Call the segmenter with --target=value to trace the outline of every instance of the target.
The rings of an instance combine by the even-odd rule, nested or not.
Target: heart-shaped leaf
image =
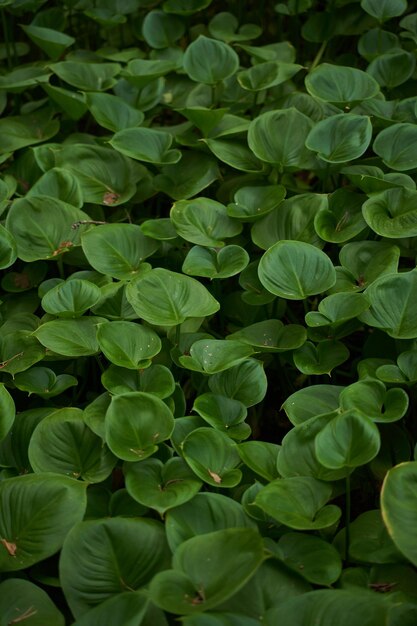
[[[379,91],[379,86],[375,79],[361,70],[351,67],[323,63],[313,70],[305,79],[305,83],[307,90],[312,96],[324,101],[340,106],[371,99],[377,95]]]
[[[310,295],[317,294],[327,290],[334,284],[336,276],[334,268],[328,256],[313,245],[299,241],[280,241],[267,250],[261,259],[258,272],[260,280],[266,289],[276,295],[291,300],[301,300]]]
[[[227,214],[226,207],[219,203],[208,198],[198,198],[193,200],[183,200],[174,203],[170,213],[171,220],[178,234],[186,240],[202,246],[207,246],[220,247],[224,245],[223,238],[233,237],[241,232],[242,227],[237,221],[233,221]]]
[[[197,536],[182,543],[175,552],[173,560],[173,569],[157,574],[150,584],[150,593],[152,601],[163,609],[176,614],[186,614],[199,613],[218,605],[236,592],[251,578],[263,560],[263,546],[261,537],[255,530],[248,528],[232,528]]]
[[[188,317],[202,317],[213,314],[219,309],[220,305],[203,285],[194,279],[163,268],[157,268],[147,272],[144,276],[139,278],[128,285],[126,294],[129,301],[139,316],[149,323],[158,325],[175,326],[182,324]]]
[[[175,390],[175,381],[171,372],[166,366],[159,364],[154,364],[144,369],[128,369],[114,365],[112,365],[102,374],[101,381],[104,387],[112,394],[117,395],[133,391],[142,391],[147,393],[151,393],[162,399],[167,398],[173,394]]]
[[[341,163],[356,159],[363,155],[371,142],[372,134],[372,125],[369,117],[354,114],[346,115],[342,114],[329,117],[317,123],[310,132],[305,143],[306,147],[313,152],[317,152],[319,157],[325,161],[332,163]]]
[[[74,357],[91,355],[99,352],[99,346],[96,335],[96,325],[104,320],[100,318],[88,317],[84,317],[76,320],[54,320],[43,324],[33,333],[40,343],[48,349],[60,355]]]
[[[248,264],[249,260],[249,256],[245,249],[236,245],[229,245],[217,250],[207,248],[200,246],[193,246],[186,256],[181,270],[188,275],[206,277],[212,279],[223,279],[240,273]]]
[[[211,84],[215,84],[233,75],[237,70],[239,66],[239,59],[237,54],[230,46],[223,42],[200,35],[196,40],[187,47],[184,57],[183,65],[186,72],[191,79],[200,83]]]
[[[142,392],[131,392],[111,397],[111,402],[105,417],[105,431],[106,441],[110,449],[118,458],[128,461],[136,461],[144,459],[156,452],[158,448],[157,444],[169,438],[174,428],[174,419],[170,410],[164,402],[153,394]]]
[[[49,474],[30,474],[8,479],[0,483],[0,562],[2,571],[13,571],[26,568],[54,554],[60,549],[67,534],[74,525],[83,518],[86,506],[86,484],[65,476]]]
[[[161,340],[155,332],[147,327],[142,325],[127,321],[114,321],[110,323],[100,324],[97,329],[97,337],[100,348],[110,362],[118,366],[130,369],[138,369],[144,365],[161,350]]]
[[[60,394],[70,387],[78,384],[77,378],[68,374],[60,374],[56,375],[54,371],[49,368],[40,366],[42,367],[33,367],[23,372],[16,374],[14,378],[14,385],[22,391],[26,391],[29,395],[34,394],[38,395],[43,398],[49,398]]]
[[[286,191],[282,185],[269,185],[265,186],[248,186],[240,187],[234,195],[234,202],[227,206],[227,212],[230,217],[239,219],[241,221],[254,221],[259,219],[279,206],[285,197]]]
[[[218,430],[202,427],[192,431],[185,439],[182,445],[182,452],[186,461],[198,477],[205,482],[215,487],[226,488],[235,487],[240,481],[242,476],[241,471],[235,468],[240,462],[240,458],[236,449],[236,444],[225,434]]]
[[[139,463],[125,465],[126,487],[130,495],[141,504],[156,510],[162,515],[168,510],[181,505],[194,497],[199,490],[202,484],[184,461],[178,457],[173,457],[164,465],[159,459],[147,459]]]
[[[253,349],[249,346],[239,341],[209,340],[204,339],[194,342],[190,349],[190,356],[185,356],[179,357],[179,361],[184,367],[209,374],[214,374],[234,367],[254,353]]]
[[[173,137],[168,133],[147,128],[127,128],[117,132],[109,143],[118,151],[127,156],[140,161],[151,163],[158,165],[178,163],[182,155],[180,151],[175,149],[170,149],[172,143]]]
[[[306,476],[301,476],[276,480],[263,487],[256,497],[255,504],[273,518],[295,530],[315,530],[327,528],[337,522],[341,514],[341,510],[335,505],[325,505],[331,498],[332,490],[331,485]]]
[[[406,123],[394,124],[381,131],[376,138],[373,145],[373,149],[376,154],[381,157],[385,164],[392,169],[400,172],[410,170],[417,167],[417,158],[415,152],[415,147],[417,143],[417,129],[414,124]]]
[[[295,426],[304,422],[315,416],[328,413],[339,408],[339,398],[343,387],[336,385],[327,385],[321,384],[319,385],[311,385],[297,391],[289,396],[285,401],[282,406],[288,418],[291,422]]]
[[[384,237],[391,238],[400,238],[414,236],[417,234],[417,192],[409,189],[401,188],[393,188],[374,195],[365,202],[363,206],[363,216],[366,222],[372,229],[376,233]]]
[[[349,358],[349,351],[345,344],[339,341],[329,340],[321,341],[316,347],[313,343],[308,341],[293,354],[294,363],[299,371],[307,375],[329,374],[333,369],[344,362]]]
[[[407,394],[403,389],[397,388],[392,388],[387,391],[383,383],[376,380],[363,380],[352,384],[347,387],[341,392],[340,399],[340,407],[344,410],[348,411],[352,409],[359,411],[375,422],[393,422],[402,418],[407,412],[409,401]]]
[[[100,298],[101,294],[100,288],[89,281],[80,279],[71,279],[56,286],[48,291],[42,299],[42,307],[46,312],[63,318],[80,317],[90,308],[96,304]]]

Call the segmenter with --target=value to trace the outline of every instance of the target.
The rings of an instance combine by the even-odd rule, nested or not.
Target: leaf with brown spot
[[[1,543],[3,544],[9,554],[9,555],[14,557],[16,556],[17,546],[15,543],[10,542],[5,539],[1,539],[0,542]]]

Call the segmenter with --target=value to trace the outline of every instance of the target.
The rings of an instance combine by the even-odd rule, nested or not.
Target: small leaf
[[[114,321],[110,323],[100,324],[97,329],[97,337],[100,348],[110,362],[121,367],[134,370],[140,368],[142,363],[155,356],[161,349],[161,341],[157,334],[152,330],[142,325],[127,321]]]

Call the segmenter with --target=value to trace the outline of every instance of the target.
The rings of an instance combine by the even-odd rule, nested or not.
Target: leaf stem
[[[323,41],[317,53],[309,70],[309,72],[310,72],[315,69],[315,68],[320,62],[325,50],[327,46],[328,41],[326,40],[324,41]]]
[[[180,342],[181,326],[179,323],[176,327],[175,336],[175,344],[178,348]]]

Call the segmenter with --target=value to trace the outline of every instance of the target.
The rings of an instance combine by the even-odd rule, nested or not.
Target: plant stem
[[[175,344],[178,348],[180,342],[181,326],[179,323],[176,327],[175,336]]]
[[[65,274],[63,260],[62,255],[61,255],[57,257],[57,262],[60,278],[64,280],[65,280]]]
[[[345,506],[345,560],[347,566],[349,562],[350,538],[350,528],[351,506],[351,497],[350,474],[346,478],[346,483]]]
[[[310,73],[319,63],[327,46],[327,40],[325,40],[321,45],[317,53],[309,70]]]

